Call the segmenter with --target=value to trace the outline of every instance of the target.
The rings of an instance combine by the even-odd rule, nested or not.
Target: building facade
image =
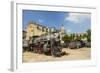
[[[28,27],[27,25],[26,32],[27,32],[26,35],[26,39],[28,40],[32,37],[37,36],[37,37],[48,33],[50,30],[50,29],[42,25],[36,24],[38,23],[29,22]]]
[[[60,29],[61,30],[54,29],[56,28],[49,28],[45,26],[37,24],[38,23],[29,22],[29,23],[26,29],[26,40],[30,40],[30,38],[35,37],[42,36],[43,35],[54,34],[55,32],[56,35],[60,35],[60,39],[62,43],[63,42],[62,39],[63,35],[64,37],[65,31],[63,24]]]

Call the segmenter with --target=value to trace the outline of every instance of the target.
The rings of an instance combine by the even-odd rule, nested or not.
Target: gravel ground
[[[37,62],[41,62],[54,61],[62,61],[63,59],[63,61],[67,60],[65,61],[70,60],[86,60],[91,58],[91,48],[87,48],[73,49],[63,48],[62,52],[63,51],[66,51],[67,55],[66,55],[59,57],[48,56],[43,54],[38,54],[30,52],[24,52],[23,55],[23,61],[24,63]]]

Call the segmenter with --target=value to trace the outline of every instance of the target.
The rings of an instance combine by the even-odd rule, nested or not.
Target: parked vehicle
[[[77,41],[74,41],[69,43],[69,48],[73,49],[76,48],[81,48],[82,46],[82,44],[81,43]]]
[[[77,41],[81,43],[81,47],[85,47],[86,43],[85,41],[79,40]]]
[[[87,42],[86,45],[86,47],[91,47],[91,42]]]
[[[70,42],[65,42],[64,44],[64,48],[68,48]]]

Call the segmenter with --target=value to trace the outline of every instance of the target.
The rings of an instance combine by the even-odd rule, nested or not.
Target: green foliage
[[[87,41],[90,42],[91,42],[91,30],[89,29],[85,32],[87,32]]]
[[[89,29],[85,32],[87,33],[81,34],[76,34],[74,33],[69,35],[67,34],[61,39],[65,42],[69,42],[74,40],[78,40],[87,39],[88,42],[91,42],[91,30]]]
[[[70,36],[66,34],[63,38],[62,36],[62,40],[65,42],[70,41]]]

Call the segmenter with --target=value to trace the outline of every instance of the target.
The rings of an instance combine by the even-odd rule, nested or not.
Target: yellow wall
[[[44,34],[45,34],[50,31],[50,28],[44,27],[44,26],[32,23],[28,24],[26,31],[27,31],[26,35],[26,39],[29,40],[31,38],[29,37],[36,36],[40,36]],[[64,32],[64,27],[61,27],[59,34],[60,32],[60,39],[61,41],[64,34],[65,30]],[[42,28],[44,28],[44,31],[42,31]],[[54,29],[51,30],[54,31]],[[47,32],[46,30],[47,28]],[[37,29],[37,27],[38,27],[38,28]]]
[[[26,39],[29,40],[29,37],[36,36],[40,36],[46,33],[46,28],[45,31],[42,31],[42,26],[37,25],[35,24],[28,24],[27,29]],[[39,27],[41,29],[38,29]],[[38,28],[36,27],[38,26]]]

